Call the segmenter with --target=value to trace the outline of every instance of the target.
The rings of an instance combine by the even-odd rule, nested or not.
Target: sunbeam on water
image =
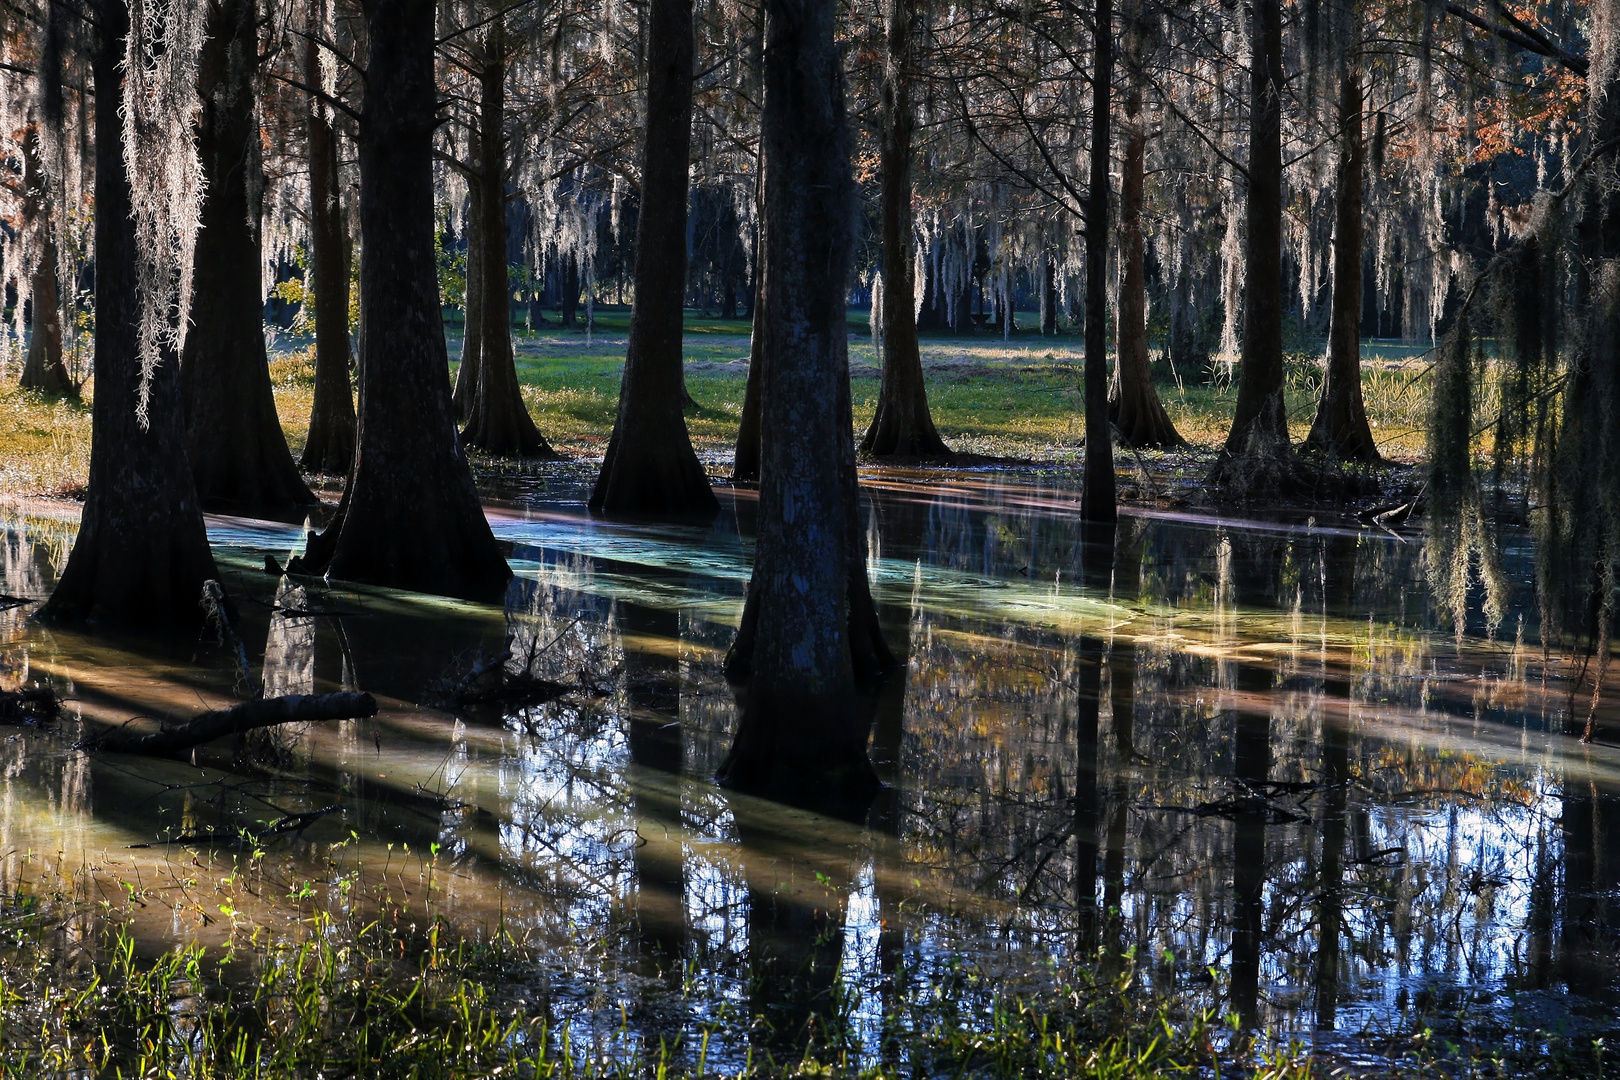
[[[1035,993],[1069,965],[1133,961],[1143,988],[1228,1012],[1236,1025],[1348,1048],[1440,1016],[1575,1035],[1612,1026],[1620,951],[1620,751],[1604,740],[1620,719],[1599,700],[1597,741],[1580,743],[1592,698],[1538,642],[1527,586],[1505,642],[1453,634],[1425,594],[1418,541],[1387,532],[1176,515],[1126,516],[1107,566],[1082,545],[1073,489],[1035,477],[969,472],[923,482],[899,473],[868,477],[869,570],[886,635],[905,665],[863,698],[872,718],[872,757],[886,783],[863,821],[836,820],[724,792],[711,782],[735,721],[736,703],[721,670],[749,576],[753,502],[738,491],[712,529],[607,524],[558,503],[509,499],[489,511],[517,575],[502,609],[266,575],[257,567],[298,547],[300,529],[240,519],[210,519],[210,534],[236,604],[251,671],[213,640],[166,645],[41,627],[23,604],[0,612],[0,690],[46,681],[70,701],[60,725],[17,728],[1,749],[0,885],[9,895],[45,885],[87,898],[137,888],[136,937],[155,949],[179,941],[220,942],[247,919],[271,925],[347,904],[355,874],[381,880],[469,932],[519,925],[555,958],[516,980],[583,1038],[666,1040],[730,1009],[791,1029],[843,988],[858,1046],[876,1054],[897,969],[922,977],[963,962]],[[84,730],[141,716],[185,717],[261,686],[268,695],[361,688],[383,704],[377,719],[282,727],[200,749],[183,762],[74,750]],[[0,593],[43,599],[70,546],[73,526],[32,510],[6,515]],[[712,1066],[747,1056],[747,1026],[705,1051]],[[478,695],[468,688],[492,669],[528,692]],[[253,888],[239,875],[244,829],[258,869]],[[771,970],[809,972],[802,981],[750,978]]]

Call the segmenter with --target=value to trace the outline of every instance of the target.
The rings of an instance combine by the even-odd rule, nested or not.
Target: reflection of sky
[[[627,995],[648,992],[634,927],[643,791],[627,776],[629,681],[624,605],[681,612],[661,677],[676,679],[687,776],[650,785],[677,808],[651,827],[678,852],[680,940],[699,987],[662,1021],[694,1033],[708,1019],[749,1007],[750,881],[843,881],[843,972],[858,994],[853,1021],[869,1046],[882,1023],[880,937],[899,931],[908,963],[934,972],[963,957],[1039,986],[1051,960],[1092,954],[1099,941],[1176,964],[1143,973],[1150,985],[1187,989],[1206,966],[1224,974],[1232,959],[1234,821],[1218,807],[1248,793],[1233,781],[1233,716],[1263,712],[1271,743],[1267,778],[1295,785],[1266,802],[1282,815],[1266,828],[1260,978],[1264,1020],[1286,1030],[1309,1028],[1319,919],[1325,730],[1348,723],[1341,1031],[1388,1022],[1400,997],[1437,984],[1498,993],[1524,977],[1538,871],[1562,855],[1560,790],[1570,774],[1615,786],[1620,758],[1599,747],[1572,767],[1560,689],[1542,690],[1537,648],[1469,641],[1461,649],[1430,614],[1412,544],[1348,533],[1222,528],[1206,520],[1133,518],[1124,523],[1123,558],[1102,588],[1081,584],[1077,527],[1064,499],[988,479],[934,500],[882,502],[871,523],[873,588],[886,624],[907,634],[897,837],[793,819],[798,846],[748,841],[763,826],[789,828],[758,806],[735,804],[706,781],[728,742],[736,707],[718,667],[746,586],[750,545],[725,518],[712,530],[630,528],[557,513],[492,522],[515,552],[505,631],[533,677],[590,684],[593,693],[462,722],[390,705],[417,723],[409,743],[389,730],[354,775],[472,803],[489,821],[450,811],[432,825],[470,906],[498,888],[523,892],[522,916],[592,957],[552,976],[566,1023],[611,1033]],[[266,681],[287,689],[335,680],[318,653],[331,626],[279,619],[262,631]],[[210,519],[211,540],[251,556],[296,550],[301,529],[233,519]],[[1091,761],[1079,761],[1083,634],[1106,646]],[[32,558],[14,529],[5,545],[5,591],[46,589],[52,561]],[[6,794],[10,841],[62,828],[62,817],[11,809],[37,789],[15,787]],[[48,648],[23,636],[0,669],[19,671]],[[394,597],[404,619],[471,607]],[[1085,929],[1076,907],[1080,895],[1119,903]],[[404,819],[387,790],[374,795],[383,821]],[[1127,741],[1119,691],[1127,678],[1134,693]],[[1095,865],[1080,866],[1085,829],[1095,847]],[[49,649],[81,648],[63,634]]]

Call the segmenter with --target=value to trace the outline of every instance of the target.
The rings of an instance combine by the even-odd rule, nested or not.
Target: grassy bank
[[[924,338],[922,351],[936,425],[949,444],[959,452],[1051,464],[1075,461],[1082,442],[1079,384],[1083,357],[1078,339],[1024,334],[1007,343],[991,336]],[[611,432],[623,362],[628,312],[606,309],[591,333],[550,328],[515,334],[518,370],[526,401],[542,432],[566,455],[599,457]],[[20,495],[72,495],[82,490],[88,475],[90,419],[88,403],[55,402],[13,388],[0,392],[0,491]],[[698,408],[688,410],[688,425],[698,451],[717,463],[730,456],[747,383],[748,323],[689,317],[686,351],[688,389]],[[1411,461],[1422,455],[1428,364],[1421,350],[1371,341],[1364,346],[1364,390],[1375,436],[1393,459]],[[1225,436],[1236,397],[1235,386],[1220,372],[1173,372],[1163,360],[1157,362],[1160,395],[1177,427],[1195,447],[1212,451]],[[313,366],[308,343],[285,338],[274,347],[271,372],[282,425],[295,455],[303,446],[313,394]],[[855,429],[862,431],[874,412],[880,384],[878,361],[859,317],[854,317],[850,349]],[[1315,365],[1300,360],[1289,367],[1288,402],[1295,435],[1302,438],[1312,418],[1320,377]],[[460,352],[459,327],[450,326],[451,359]]]
[[[1133,985],[1128,958],[1118,958],[1109,973],[1054,974],[1042,994],[1019,993],[967,965],[947,964],[931,973],[898,971],[874,1024],[854,988],[793,972],[752,973],[744,998],[727,1000],[679,970],[599,987],[595,1007],[566,1002],[547,990],[547,973],[567,959],[503,927],[464,938],[441,916],[395,903],[383,889],[353,891],[340,911],[303,904],[303,917],[272,932],[239,921],[224,947],[181,946],[150,954],[121,919],[152,898],[132,883],[122,908],[13,896],[0,917],[0,1078],[119,1076],[231,1080],[322,1077],[467,1078],[501,1076],[556,1078],[849,1076],[854,1077],[1103,1078],[1121,1080],[1212,1074],[1288,1080],[1314,1075],[1299,1051],[1261,1051],[1235,1041],[1210,1013],[1182,1014],[1173,1002],[1146,997]],[[223,917],[240,920],[228,902]]]

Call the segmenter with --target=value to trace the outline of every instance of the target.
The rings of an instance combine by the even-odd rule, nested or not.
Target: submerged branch
[[[42,722],[54,720],[60,711],[60,700],[50,687],[35,687],[12,692],[0,692],[0,719],[7,722],[26,721]]]
[[[165,730],[142,734],[131,734],[121,727],[81,741],[77,748],[150,755],[168,755],[182,752],[226,736],[244,733],[250,730],[287,723],[375,717],[379,709],[371,694],[356,692],[336,692],[319,695],[294,695],[254,700],[224,709],[210,711],[183,725]]]

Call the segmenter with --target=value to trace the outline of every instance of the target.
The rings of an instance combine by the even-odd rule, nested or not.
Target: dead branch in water
[[[147,755],[173,755],[226,736],[240,734],[250,730],[287,723],[375,717],[379,708],[371,694],[356,692],[335,692],[321,695],[297,695],[260,699],[205,713],[185,724],[156,732],[136,734],[117,728],[82,741],[78,748]]]
[[[35,687],[13,692],[0,692],[0,721],[11,722],[26,721],[43,722],[55,719],[60,709],[60,703],[55,691],[48,687]]]

